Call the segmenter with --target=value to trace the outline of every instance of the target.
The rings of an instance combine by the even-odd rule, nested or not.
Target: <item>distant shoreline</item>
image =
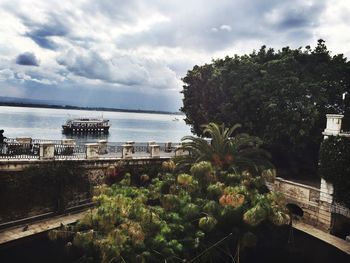
[[[100,111],[121,112],[140,113],[161,114],[182,115],[184,115],[180,112],[157,111],[153,110],[147,110],[125,109],[112,108],[100,107],[83,107],[67,105],[54,105],[44,104],[26,103],[4,102],[0,102],[0,106],[20,107],[37,108],[45,108],[62,109],[79,110]]]

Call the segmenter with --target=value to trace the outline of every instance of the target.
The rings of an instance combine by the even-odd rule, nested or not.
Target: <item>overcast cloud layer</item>
[[[202,64],[212,59],[229,55],[248,53],[264,44],[277,49],[287,45],[294,48],[307,45],[314,46],[319,38],[325,39],[327,45],[333,54],[342,53],[350,57],[350,8],[347,0],[253,0],[249,1],[237,0],[191,0],[187,1],[175,0],[162,1],[158,0],[139,1],[135,0],[74,0],[49,0],[0,0],[0,96],[18,97],[59,101],[68,104],[90,106],[177,111],[181,105],[181,77],[196,64]]]

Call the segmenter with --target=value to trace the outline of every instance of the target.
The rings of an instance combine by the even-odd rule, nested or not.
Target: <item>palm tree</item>
[[[237,133],[237,129],[241,127],[241,125],[237,124],[230,128],[226,128],[224,124],[220,125],[214,123],[210,123],[204,126],[203,134],[207,135],[211,138],[210,143],[207,139],[191,136],[186,136],[182,138],[182,143],[184,150],[189,151],[188,155],[179,156],[175,160],[180,168],[188,167],[192,164],[202,161],[210,161],[216,168],[225,169],[231,168],[240,171],[248,170],[252,172],[260,171],[264,169],[273,167],[269,160],[269,154],[264,150],[260,148],[262,141],[257,137],[251,136],[245,133]]]

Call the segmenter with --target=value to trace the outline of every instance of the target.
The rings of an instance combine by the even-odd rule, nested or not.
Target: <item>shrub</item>
[[[253,182],[260,176],[253,176],[249,173],[237,174],[235,180],[227,180],[226,173],[222,171],[214,171],[209,162],[202,162],[192,166],[193,179],[189,174],[161,173],[158,178],[154,178],[148,185],[141,187],[130,185],[130,179],[126,178],[127,183],[122,180],[119,184],[98,187],[94,199],[97,204],[76,226],[66,227],[49,233],[52,238],[67,237],[67,233],[71,233],[69,241],[85,251],[83,261],[92,258],[97,262],[174,262],[179,260],[190,261],[195,258],[203,260],[212,254],[221,251],[220,258],[229,260],[233,258],[235,253],[239,253],[239,247],[248,246],[255,243],[255,229],[263,222],[282,224],[289,220],[281,200],[277,195],[265,192]],[[211,180],[196,181],[207,176],[209,171]],[[214,243],[218,249],[207,249]],[[246,187],[242,182],[249,182]],[[225,195],[225,202],[220,201]]]
[[[344,137],[338,137],[332,136],[327,139],[323,141],[320,149],[319,162],[319,173],[321,177],[330,182],[334,185],[334,196],[337,201],[343,203],[349,207],[350,207],[350,191],[349,193],[350,185],[350,138]]]

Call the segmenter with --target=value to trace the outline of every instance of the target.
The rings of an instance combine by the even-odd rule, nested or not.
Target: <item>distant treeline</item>
[[[167,114],[182,115],[182,113],[180,112],[157,111],[153,110],[127,109],[109,108],[103,107],[83,107],[67,105],[59,105],[41,104],[29,103],[7,102],[0,102],[0,106],[26,107],[45,108],[64,109],[83,110],[98,111],[102,111],[123,112],[141,113],[162,114]]]

